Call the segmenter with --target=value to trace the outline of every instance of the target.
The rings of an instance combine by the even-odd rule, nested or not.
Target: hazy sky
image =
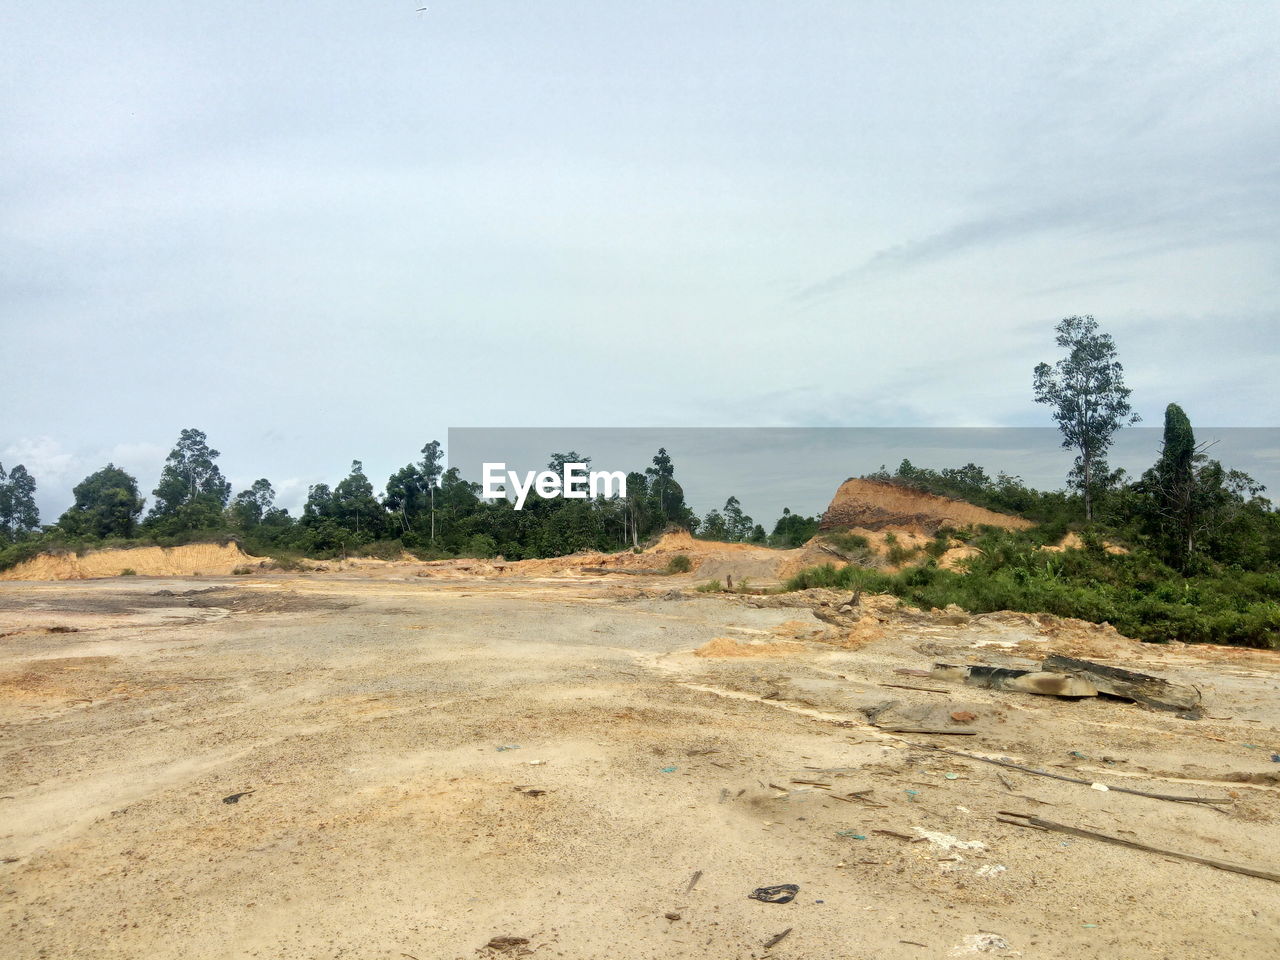
[[[1280,425],[1274,382],[1280,351],[1280,3],[852,2],[435,0],[431,1],[3,4],[0,67],[0,462],[25,462],[39,481],[45,521],[57,518],[75,482],[110,459],[136,473],[148,494],[181,427],[204,428],[237,488],[265,474],[294,506],[312,481],[336,482],[359,457],[376,484],[451,426],[1033,425],[1048,421],[1029,396],[1032,365],[1056,357],[1051,325],[1064,314],[1093,313],[1117,338],[1138,409],[1155,424],[1168,400],[1180,401],[1198,425]]]

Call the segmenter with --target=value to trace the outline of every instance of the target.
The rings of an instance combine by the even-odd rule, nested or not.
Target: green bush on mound
[[[965,571],[941,570],[933,559],[892,575],[851,565],[843,568],[827,565],[801,570],[786,583],[788,591],[819,587],[888,593],[924,610],[954,604],[973,613],[1011,610],[1110,623],[1123,634],[1149,642],[1204,642],[1260,648],[1280,648],[1280,574],[1225,568],[1185,578],[1143,550],[1127,554],[1109,554],[1098,545],[1059,553],[1036,550],[1038,537],[1004,531],[987,531],[973,540],[980,553],[965,562]]]

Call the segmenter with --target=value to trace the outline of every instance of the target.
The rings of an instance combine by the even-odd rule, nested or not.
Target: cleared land
[[[975,955],[1042,957],[1271,958],[1280,939],[1280,884],[1090,840],[1014,827],[996,819],[1006,809],[1180,852],[1280,870],[1280,656],[1255,651],[1139,646],[1108,632],[1018,615],[904,614],[873,598],[843,616],[836,596],[762,598],[691,594],[690,578],[641,575],[470,578],[409,563],[291,576],[0,583],[0,956],[13,957],[473,958],[477,956],[917,958]],[[1200,685],[1209,717],[1197,722],[1107,699],[1076,702],[972,688],[894,672],[940,661],[1024,665],[1057,650]],[[891,699],[973,713],[974,737],[893,734],[869,725],[859,708]],[[1002,758],[1069,776],[1160,793],[1231,798],[1229,805],[1175,803],[1053,780],[943,753],[925,744]],[[798,884],[793,902],[773,905],[747,898],[755,887]]]

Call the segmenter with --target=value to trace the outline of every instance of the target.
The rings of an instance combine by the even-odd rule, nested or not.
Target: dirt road
[[[589,958],[928,958],[972,955],[1092,958],[1272,958],[1280,941],[1280,884],[1120,847],[1002,824],[996,813],[1005,809],[1207,857],[1280,871],[1280,762],[1280,661],[1258,653],[1205,659],[1163,652],[1152,667],[1207,688],[1210,718],[1194,722],[1112,701],[1069,702],[906,679],[893,670],[986,649],[971,626],[920,626],[851,649],[818,643],[772,644],[768,656],[696,657],[691,652],[717,638],[776,641],[783,623],[816,621],[808,609],[751,605],[740,598],[668,594],[661,578],[438,581],[388,574],[0,584],[0,956],[8,958],[470,958],[487,956]],[[980,717],[976,737],[889,734],[869,726],[858,708],[888,699],[947,705]],[[1032,776],[929,749],[926,742],[1156,792],[1231,798],[1227,806],[1173,803]],[[789,904],[750,900],[754,888],[790,883],[800,888]]]

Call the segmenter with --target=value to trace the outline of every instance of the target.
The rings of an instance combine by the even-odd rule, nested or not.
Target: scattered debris
[[[1195,714],[1197,718],[1202,715],[1200,691],[1193,687],[1172,682],[1162,678],[1061,655],[1051,655],[1042,662],[1042,669],[1080,679],[1096,688],[1099,693],[1131,700],[1157,709]]]
[[[1203,716],[1200,690],[1157,677],[1066,656],[1054,654],[1044,659],[1038,671],[981,665],[962,665],[938,662],[929,673],[931,677],[985,688],[1068,698],[1086,698],[1101,695],[1125,699],[1154,708],[1174,712],[1189,719],[1198,719]]]
[[[668,912],[663,916],[669,921],[677,921],[681,919],[681,915],[676,912]]]
[[[781,942],[791,933],[793,928],[787,928],[764,943],[763,948],[766,950],[773,948]]]
[[[910,685],[883,682],[879,684],[880,686],[941,694],[947,694],[949,691],[942,689]]]
[[[1007,867],[1002,864],[986,864],[976,869],[975,874],[980,877],[988,878],[996,876],[1007,871]]]
[[[503,752],[521,749],[520,745],[501,745],[496,748],[497,752]]]
[[[509,936],[495,936],[479,950],[487,950],[492,952],[517,956],[525,956],[534,952],[526,947],[530,942],[528,938]]]
[[[917,827],[915,830],[920,838],[946,851],[961,850],[979,851],[986,850],[987,846],[983,841],[975,840],[966,841],[948,834],[927,830]]]
[[[1190,861],[1234,873],[1280,882],[1280,874],[1151,846],[1135,841],[1061,824],[1026,814],[998,810],[1000,822],[1025,827],[1097,840],[1134,849]]]
[[[1034,671],[977,665],[966,666],[942,663],[936,663],[932,673],[933,678],[944,680],[960,681],[970,686],[999,690],[1072,698],[1095,697],[1099,691],[1086,681],[1061,674],[1042,671]]]
[[[522,795],[534,798],[540,797],[546,794],[548,791],[544,789],[517,786],[513,789]]]
[[[965,724],[971,724],[977,720],[977,715],[971,711],[965,710],[957,710],[951,712],[950,717],[954,722]]]
[[[930,744],[912,744],[915,746],[934,750],[1044,777],[1093,787],[1094,781],[1072,777],[1030,767],[1005,760],[956,751]],[[1234,802],[1232,798],[1200,797],[1162,794],[1113,785],[1107,785],[1108,790],[1156,799],[1177,802],[1215,804],[1228,804]]]
[[[253,793],[253,790],[247,790],[229,795],[222,798],[222,802],[225,804],[235,804],[239,802],[241,798],[249,795]]]
[[[788,883],[772,886],[758,888],[748,894],[748,898],[767,903],[783,904],[791,902],[799,891],[798,885]]]
[[[933,734],[974,735],[978,731],[972,727],[962,725],[954,718],[957,713],[977,716],[971,711],[955,709],[939,704],[906,704],[897,700],[889,700],[861,709],[875,727],[891,732]]]
[[[668,766],[661,769],[661,772],[665,773],[669,773],[676,772],[677,768],[676,766]]]
[[[703,875],[703,870],[699,870],[694,873],[689,881],[685,890],[686,895],[690,894],[698,883]]]
[[[1010,950],[1010,944],[1002,937],[993,933],[982,932],[977,934],[966,936],[960,945],[953,949],[952,955],[957,956],[969,953],[987,953],[999,950]]]

